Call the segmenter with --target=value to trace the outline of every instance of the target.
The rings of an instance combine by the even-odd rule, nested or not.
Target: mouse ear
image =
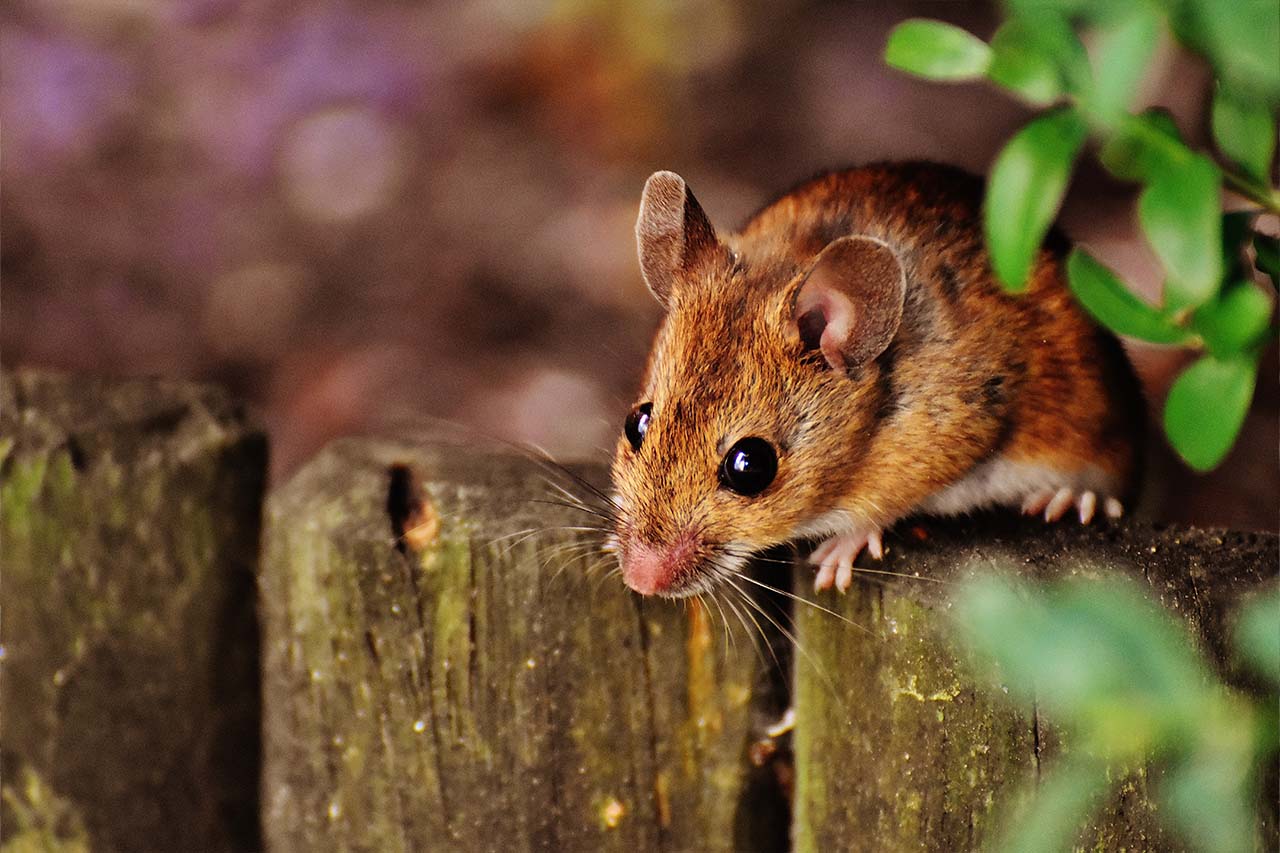
[[[644,187],[636,229],[640,265],[646,285],[664,307],[669,305],[672,288],[680,272],[692,268],[703,256],[718,245],[715,233],[707,217],[683,179],[673,172],[659,171],[650,176]]]
[[[896,253],[883,242],[864,236],[851,236],[832,241],[817,257],[796,293],[793,309],[793,318],[800,338],[807,350],[820,350],[831,367],[840,371],[860,366],[881,355],[893,338],[901,322],[905,295],[905,273]]]

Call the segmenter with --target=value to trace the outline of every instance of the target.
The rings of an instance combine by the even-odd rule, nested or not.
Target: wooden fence
[[[1142,525],[1050,528],[1008,517],[902,526],[890,539],[884,570],[921,576],[861,579],[847,596],[814,596],[801,581],[794,593],[838,616],[759,587],[748,604],[757,633],[715,606],[643,600],[625,591],[583,513],[547,502],[557,475],[527,456],[415,436],[338,440],[264,500],[266,442],[223,395],[207,388],[153,381],[102,382],[25,372],[4,377],[0,392],[0,523],[4,617],[2,637],[3,795],[0,832],[20,850],[453,850],[470,851],[965,850],[989,835],[1001,796],[1034,779],[1064,745],[1054,727],[995,700],[956,657],[946,637],[947,581],[994,563],[1038,579],[1111,566],[1145,579],[1163,602],[1187,618],[1229,678],[1236,678],[1220,644],[1233,603],[1276,573],[1277,536]],[[1157,826],[1148,790],[1160,780],[1153,768],[1132,773],[1079,840],[1086,849],[1179,849]],[[754,567],[761,581],[790,591],[785,550]],[[1263,809],[1259,837],[1275,845],[1275,810]],[[795,699],[794,731],[776,725]]]

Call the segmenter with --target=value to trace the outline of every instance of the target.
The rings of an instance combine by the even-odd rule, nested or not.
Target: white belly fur
[[[1101,497],[1115,495],[1115,480],[1100,469],[1090,466],[1075,472],[1065,472],[1041,465],[1010,461],[1002,457],[997,457],[975,467],[959,481],[944,488],[922,502],[919,509],[925,513],[937,515],[955,515],[990,506],[1020,506],[1025,498],[1034,493],[1068,487],[1078,492],[1093,491]]]

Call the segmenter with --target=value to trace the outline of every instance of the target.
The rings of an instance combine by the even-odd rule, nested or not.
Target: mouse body
[[[752,554],[791,540],[821,539],[811,556],[817,589],[849,587],[854,561],[862,550],[881,556],[883,530],[908,514],[954,515],[992,506],[1009,506],[1053,521],[1071,511],[1087,524],[1096,514],[1118,517],[1137,488],[1144,417],[1140,389],[1118,341],[1084,314],[1065,286],[1066,242],[1053,232],[1039,252],[1025,294],[1003,292],[990,268],[981,225],[982,181],[957,169],[929,163],[887,163],[824,174],[802,184],[758,210],[739,231],[719,236],[684,181],[672,172],[657,172],[646,182],[636,229],[642,276],[665,310],[647,365],[639,402],[627,418],[612,467],[617,519],[614,541],[626,583],[642,595],[691,596],[734,576]]]

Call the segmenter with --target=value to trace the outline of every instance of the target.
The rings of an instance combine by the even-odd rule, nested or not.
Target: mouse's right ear
[[[644,187],[636,229],[637,246],[642,274],[647,286],[664,307],[669,306],[673,286],[681,272],[689,270],[719,245],[711,223],[683,179],[673,172],[659,171],[650,176]]]
[[[832,368],[842,370],[859,367],[880,355],[893,339],[901,322],[905,297],[905,273],[896,253],[884,242],[865,236],[850,236],[833,241],[820,252],[795,295],[792,316],[796,331],[806,350],[819,350]]]

